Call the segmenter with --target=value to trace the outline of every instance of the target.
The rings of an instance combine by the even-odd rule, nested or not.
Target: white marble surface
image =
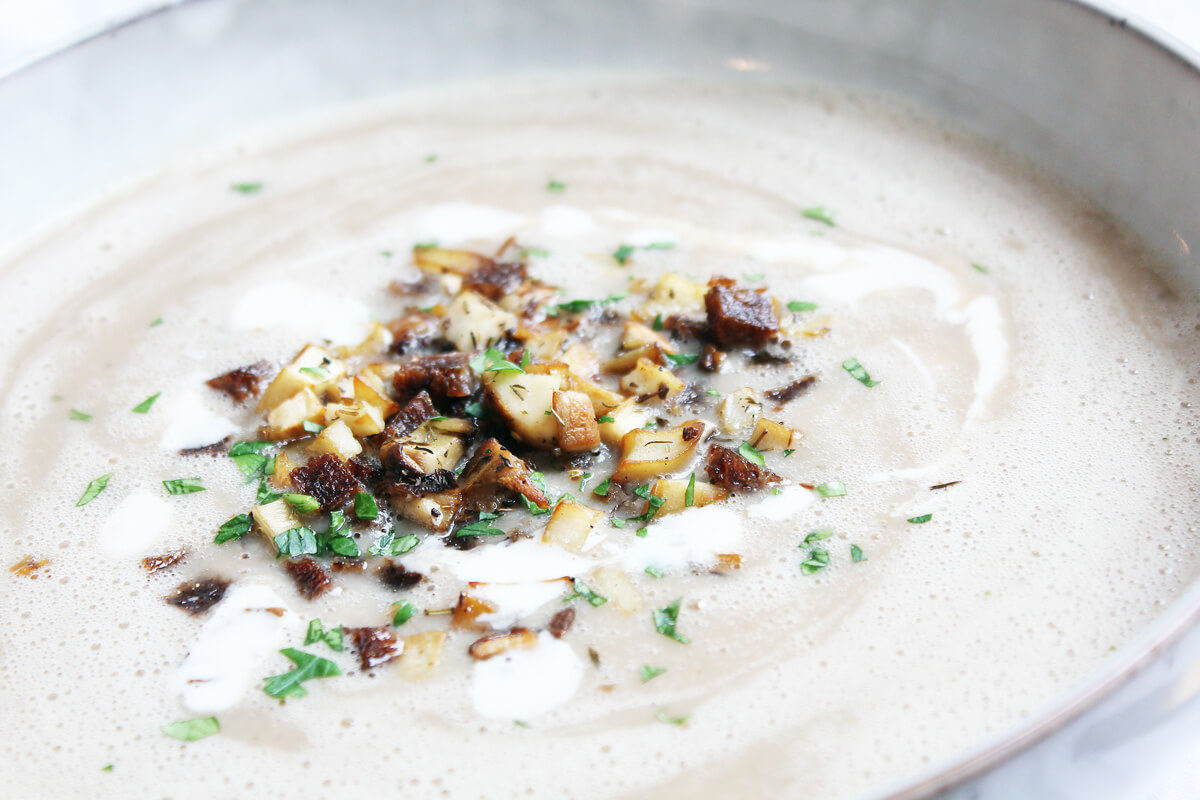
[[[1187,800],[1200,797],[1200,666],[1200,633],[1199,629],[1187,636],[1151,667],[1067,727],[980,778],[945,793],[941,800],[1009,800],[1030,798],[1040,800]],[[170,0],[0,0],[0,72],[114,21],[166,3]],[[1164,32],[1170,37],[1200,52],[1200,0],[1093,0],[1093,4],[1125,14]]]

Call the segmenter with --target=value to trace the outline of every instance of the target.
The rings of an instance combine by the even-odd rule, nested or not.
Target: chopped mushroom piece
[[[725,500],[729,494],[728,490],[706,482],[698,481],[693,484],[688,480],[676,480],[660,479],[653,484],[650,495],[663,498],[664,502],[657,511],[657,516],[683,511],[690,507],[700,507]],[[692,489],[691,503],[688,502],[688,490],[690,484]]]
[[[735,289],[727,279],[713,279],[704,299],[710,328],[713,336],[719,344],[727,346],[731,345],[762,346],[774,338],[779,329],[779,322],[770,297],[763,292],[747,289]]]
[[[601,443],[600,431],[593,410],[591,402],[585,393],[574,391],[558,391],[553,395],[552,408],[558,426],[557,439],[560,448],[566,452],[584,452],[596,449]]]
[[[693,456],[705,430],[705,423],[699,420],[692,420],[675,427],[663,430],[637,430],[629,432],[622,440],[620,461],[611,481],[618,483],[638,482],[681,470]]]
[[[676,315],[703,314],[705,309],[705,297],[707,289],[705,285],[692,282],[673,273],[667,273],[660,277],[652,290],[646,303],[641,307],[640,314],[645,320],[652,320],[660,315],[665,318]]]
[[[458,517],[463,509],[463,495],[457,488],[435,493],[417,494],[408,486],[392,484],[383,488],[383,492],[387,495],[393,508],[400,516],[435,532],[446,532]]]
[[[315,392],[310,388],[304,388],[272,409],[267,415],[266,436],[275,441],[291,439],[305,434],[304,422],[320,424],[324,419],[324,408]]]
[[[257,410],[261,412],[268,411],[277,407],[303,390],[310,390],[315,395],[337,382],[346,372],[344,363],[331,355],[326,349],[312,345],[307,345],[290,364],[283,368],[267,387],[259,401]]]
[[[537,635],[528,629],[522,628],[515,628],[508,632],[488,635],[474,642],[469,648],[468,652],[475,660],[486,660],[514,648],[531,648],[537,646]]]
[[[798,437],[793,429],[776,421],[770,420],[765,417],[760,417],[757,421],[754,429],[748,440],[751,446],[760,451],[781,450],[791,448]]]
[[[272,550],[278,551],[274,539],[281,534],[294,529],[302,527],[302,523],[285,500],[281,498],[272,502],[254,507],[251,513],[254,520]]]
[[[582,553],[590,534],[604,517],[603,512],[595,510],[569,499],[564,499],[557,504],[543,532],[542,540],[546,543],[556,544],[572,552]]]
[[[331,453],[346,461],[362,452],[362,446],[357,440],[354,433],[342,419],[336,419],[321,431],[319,435],[307,447],[308,452],[318,456]]]
[[[671,398],[680,392],[685,386],[684,382],[678,378],[669,370],[645,358],[639,358],[634,369],[622,378],[620,385],[622,390],[641,399],[650,397]]]
[[[439,399],[456,399],[470,397],[478,388],[478,380],[469,365],[470,358],[466,352],[434,355],[416,356],[403,363],[392,376],[392,384],[401,399],[414,398],[424,391],[428,397]]]
[[[546,374],[531,374],[527,372],[504,371],[487,373],[484,380],[490,402],[515,438],[534,447],[549,449],[555,446],[559,424],[553,413],[553,401],[555,394],[566,387],[565,372]]]
[[[759,490],[771,484],[781,483],[783,479],[778,475],[751,462],[735,451],[714,444],[709,450],[706,471],[711,482],[717,486],[734,491],[746,490],[753,491]]]
[[[762,414],[762,404],[754,390],[749,388],[743,388],[732,393],[723,398],[718,406],[718,415],[722,431],[727,434],[738,435],[744,435],[753,429]]]
[[[634,398],[629,398],[611,409],[604,411],[598,420],[598,427],[602,441],[610,447],[615,447],[620,445],[626,435],[633,431],[642,429],[651,419],[650,413]]]
[[[636,613],[641,608],[641,596],[625,571],[618,566],[604,566],[593,571],[586,580],[592,590],[608,600],[614,608],[623,613],[628,614]]]
[[[534,471],[528,464],[501,445],[494,437],[481,444],[467,464],[459,478],[459,483],[466,507],[472,510],[494,511],[512,493],[520,494],[540,508],[550,508],[550,500],[534,482],[532,476]]]
[[[490,603],[472,596],[467,592],[461,592],[455,606],[451,620],[451,629],[470,630],[482,632],[488,630],[487,626],[477,621],[478,617],[487,614],[494,613],[495,609]]]
[[[434,247],[420,247],[413,250],[413,259],[416,266],[423,271],[434,274],[450,273],[462,277],[466,277],[477,270],[495,265],[493,259],[475,252]]]
[[[518,319],[514,314],[498,306],[491,301],[471,291],[463,291],[458,294],[447,309],[444,326],[445,336],[456,348],[465,353],[493,346],[507,333],[514,331],[518,326]]]

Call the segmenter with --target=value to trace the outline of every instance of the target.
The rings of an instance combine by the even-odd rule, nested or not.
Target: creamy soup
[[[1096,208],[980,144],[881,100],[811,89],[733,86],[645,78],[444,87],[175,163],[12,251],[0,275],[4,338],[3,564],[26,567],[3,575],[0,688],[7,790],[15,797],[334,797],[362,791],[470,797],[849,796],[898,780],[1029,714],[1139,632],[1197,573],[1197,305],[1154,277],[1153,260]],[[373,571],[333,573],[334,589],[306,601],[260,535],[213,544],[219,526],[254,505],[256,491],[226,454],[180,455],[180,449],[256,438],[262,415],[205,386],[205,379],[264,358],[277,370],[304,345],[355,345],[380,321],[426,301],[388,291],[391,281],[415,281],[414,244],[494,252],[511,236],[525,249],[529,274],[561,289],[561,302],[622,295],[611,307],[628,313],[667,272],[703,283],[720,274],[794,304],[788,323],[803,328],[779,365],[732,360],[717,374],[681,370],[706,390],[691,416],[714,420],[718,398],[817,376],[809,391],[767,414],[804,435],[792,448],[763,454],[784,484],[638,524],[598,526],[582,553],[540,541],[544,520],[516,507],[495,524],[530,537],[495,537],[464,551],[401,519],[394,535],[418,534],[422,542],[395,560],[425,579],[407,590],[386,586]],[[389,662],[364,671],[351,648],[305,641],[308,626],[389,626],[404,602],[415,612],[396,635],[449,630],[448,610],[468,582],[483,583],[483,630],[529,629],[536,642],[483,661],[467,655],[480,632],[451,631],[431,676],[413,681]],[[635,590],[627,608],[570,599],[564,575],[585,578],[601,565],[622,571]],[[311,679],[283,702],[263,692],[264,679],[291,671],[284,647],[332,661],[342,674]],[[593,490],[615,465],[606,450],[570,481],[547,465],[548,493],[607,509]],[[232,582],[220,603],[195,617],[163,601],[180,582],[212,576]],[[220,732],[188,743],[162,733],[172,722],[214,717]],[[656,630],[653,612],[679,600],[676,641]],[[150,575],[140,559],[184,550],[183,561]],[[170,495],[162,482],[195,478],[206,491]],[[560,639],[546,629],[565,607],[577,615]],[[355,528],[363,555],[387,525]],[[79,506],[85,486],[106,474],[104,489]],[[616,341],[599,334],[591,343],[607,360]],[[726,554],[740,555],[740,569],[712,572]]]

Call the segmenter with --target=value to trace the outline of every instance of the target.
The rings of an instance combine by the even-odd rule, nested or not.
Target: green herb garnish
[[[641,680],[644,684],[667,671],[666,668],[658,668],[647,665],[643,665],[640,670]]]
[[[93,419],[93,415],[73,409],[70,409],[69,414],[69,418],[73,420],[84,421],[89,421]]]
[[[315,532],[307,527],[301,526],[278,534],[273,540],[280,556],[294,557],[304,555],[314,555],[318,553],[318,546]]]
[[[563,602],[569,602],[576,598],[583,598],[595,608],[608,602],[608,599],[596,593],[581,581],[577,579],[573,579],[572,584],[572,592],[563,598]]]
[[[743,442],[736,450],[743,458],[760,467],[765,467],[765,459],[760,452],[747,442]]]
[[[298,513],[305,514],[314,513],[320,509],[320,503],[314,498],[306,494],[292,493],[285,493],[283,497],[289,506]]]
[[[664,327],[663,322],[662,314],[658,313],[652,322],[651,326],[652,330],[657,331],[662,331]]]
[[[161,396],[161,391],[152,395],[131,409],[133,413],[143,414],[147,414],[157,399]]]
[[[490,347],[471,359],[468,365],[476,372],[482,374],[486,372],[525,372],[520,366],[508,360],[504,353],[494,347]]]
[[[757,282],[763,280],[765,277],[765,273],[754,273],[750,274],[744,274],[744,279],[749,282]]]
[[[652,619],[657,632],[682,644],[688,644],[690,640],[678,633],[676,629],[682,598],[678,598],[674,602],[663,608],[654,610],[652,614]]]
[[[802,312],[814,310],[818,308],[817,304],[811,302],[801,301],[791,301],[787,303],[787,307],[790,311],[797,312]]]
[[[193,719],[176,721],[165,726],[161,729],[164,734],[176,739],[189,742],[199,740],[215,734],[221,730],[218,720],[214,717]]]
[[[392,621],[392,626],[397,627],[401,626],[407,622],[415,613],[415,608],[407,601],[402,603],[394,603],[393,605],[396,609]]]
[[[858,563],[867,560],[863,551],[857,544],[851,544],[850,549],[852,561],[854,563]]]
[[[696,481],[696,475],[694,471],[690,477],[686,490],[685,489],[684,502],[686,507],[692,507],[694,504],[694,497]]]
[[[219,544],[242,537],[251,530],[253,522],[252,516],[247,513],[243,513],[236,516],[221,525],[218,530],[214,539],[214,543]]]
[[[305,638],[304,644],[308,645],[322,641],[331,649],[337,652],[342,652],[344,648],[344,634],[342,626],[325,631],[319,618],[310,621]]]
[[[845,485],[839,481],[830,481],[819,485],[814,489],[821,497],[836,497],[845,496],[847,492]]]
[[[854,378],[868,388],[878,385],[881,381],[873,380],[856,358],[851,358],[846,360],[842,363],[842,367]]]
[[[91,481],[86,488],[84,493],[76,503],[76,507],[80,507],[88,504],[105,489],[113,473],[109,473]]]
[[[688,716],[676,717],[671,716],[664,710],[659,709],[656,713],[656,719],[661,722],[673,725],[678,727],[682,727],[687,725],[689,718]]]
[[[162,483],[168,493],[172,495],[179,495],[200,492],[207,490],[200,483],[201,478],[182,478],[180,479],[171,479],[162,481]]]
[[[547,184],[546,189],[551,192],[560,193],[564,192],[567,188],[567,184],[554,180],[549,180]]]
[[[593,474],[589,472],[583,475],[580,481],[579,488],[578,489],[581,493],[585,491],[587,483],[593,478]]]
[[[163,318],[160,316],[155,319],[150,323],[148,327],[152,327],[151,328],[159,326],[163,324]]]
[[[804,546],[810,545],[816,542],[831,538],[834,534],[834,532],[829,530],[819,530],[808,533],[803,542]]]
[[[413,251],[422,251],[438,248],[438,241],[427,241],[413,244]]]
[[[636,248],[634,246],[622,244],[613,252],[612,257],[622,266],[626,266],[628,263]]]
[[[663,353],[663,356],[675,366],[685,366],[693,364],[700,358],[700,354],[678,353]]]
[[[783,450],[783,457],[788,457],[795,452],[795,448],[788,448]]]
[[[807,559],[801,563],[800,570],[803,575],[811,575],[829,565],[829,556],[828,551],[821,549],[814,549],[810,551]]]
[[[576,300],[566,303],[558,304],[556,307],[569,313],[579,313],[592,308],[612,304],[618,302],[628,296],[628,292],[619,292],[608,295],[610,296],[601,300]]]
[[[801,209],[801,214],[804,218],[820,222],[831,227],[835,225],[833,212],[826,207],[822,206]]]
[[[367,551],[371,554],[381,556],[396,557],[408,552],[419,544],[419,537],[414,534],[407,534],[396,538],[394,531],[388,531]]]
[[[657,579],[664,577],[666,573],[658,567],[647,566],[644,571],[648,574]]]
[[[235,192],[245,195],[251,195],[259,193],[263,189],[263,184],[259,182],[239,182],[231,185],[230,189]]]
[[[371,494],[364,492],[359,492],[355,494],[354,505],[354,512],[357,519],[362,520],[373,520],[378,518],[379,513],[379,509],[376,501]]]
[[[300,698],[308,694],[301,684],[307,680],[341,675],[342,673],[335,663],[326,659],[291,648],[287,648],[279,651],[295,664],[296,668],[286,673],[265,678],[264,692],[277,699],[292,697]]]
[[[986,267],[978,263],[973,262],[971,265],[975,270],[983,274],[989,274],[990,270]]]
[[[598,424],[610,424],[615,422],[615,418],[610,415],[603,415],[597,419]]]
[[[497,513],[487,512],[480,512],[478,519],[469,523],[455,531],[454,536],[460,538],[472,535],[505,535],[505,531],[487,524],[493,520],[498,519],[501,515]]]
[[[907,519],[907,522],[914,524],[923,524],[929,522],[933,517],[932,512]]]
[[[602,497],[607,497],[610,488],[611,478],[605,478],[602,482],[595,487],[592,491],[594,495]]]

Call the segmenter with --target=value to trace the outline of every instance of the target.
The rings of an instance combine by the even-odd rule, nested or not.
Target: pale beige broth
[[[522,86],[466,85],[410,95],[177,163],[102,200],[12,253],[0,274],[0,310],[6,315],[1,563],[50,558],[36,580],[3,573],[0,700],[8,722],[0,736],[13,797],[333,797],[366,790],[469,797],[852,796],[909,774],[1021,718],[1086,674],[1153,620],[1196,576],[1198,307],[1153,276],[1153,260],[1097,209],[987,147],[887,101],[835,91],[642,79],[535,79]],[[453,634],[433,680],[406,682],[386,665],[362,675],[351,653],[302,647],[338,662],[346,675],[308,682],[308,696],[279,703],[260,691],[261,679],[292,666],[272,650],[248,668],[246,689],[216,714],[222,733],[190,744],[164,737],[161,725],[207,713],[182,704],[178,670],[206,623],[161,601],[181,579],[212,574],[274,591],[287,607],[279,647],[300,647],[309,618],[349,626],[385,624],[397,599],[426,610],[450,606],[463,583],[444,563],[410,593],[394,593],[371,576],[336,575],[341,592],[306,603],[257,538],[212,545],[217,526],[252,503],[253,493],[226,457],[181,456],[161,439],[173,423],[202,407],[251,439],[260,417],[203,386],[204,379],[260,358],[284,363],[308,340],[353,344],[371,319],[392,319],[406,304],[385,287],[417,276],[408,254],[419,241],[494,250],[508,235],[550,254],[531,259],[531,271],[573,298],[598,298],[670,271],[697,277],[756,274],[779,299],[817,302],[829,335],[796,340],[792,365],[721,372],[711,387],[771,389],[812,371],[818,384],[778,414],[806,434],[797,453],[768,463],[792,483],[845,482],[848,496],[824,499],[790,487],[779,520],[754,515],[769,495],[733,501],[743,567],[731,577],[712,576],[704,562],[657,578],[634,573],[643,609],[632,615],[576,602],[577,622],[564,638],[583,675],[566,700],[528,718],[486,716],[472,698],[471,633]],[[137,489],[159,498],[172,516],[157,535],[99,536],[120,503]],[[655,633],[649,612],[683,596],[683,646]],[[832,529],[829,568],[801,576],[806,533]],[[148,577],[138,559],[183,546],[190,552],[182,566]],[[615,530],[586,558],[620,557],[638,544],[631,529]],[[610,256],[619,244],[671,240],[672,250],[638,250],[625,268]],[[161,480],[200,476],[207,492],[167,498]],[[110,486],[85,508],[74,507],[88,481],[112,471]],[[868,390],[839,366],[853,356],[882,383]],[[417,615],[402,631],[445,629],[446,617]],[[555,599],[522,621],[536,630],[562,605]],[[836,228],[801,217],[800,208],[833,209]],[[514,512],[505,524],[535,533],[541,523]],[[646,663],[668,671],[644,685],[637,672]],[[260,194],[230,192],[241,181],[262,181]],[[413,552],[440,564],[436,540]],[[680,728],[655,719],[658,711],[689,720]],[[129,410],[161,390],[150,414]],[[89,423],[67,419],[70,407],[95,414]]]

